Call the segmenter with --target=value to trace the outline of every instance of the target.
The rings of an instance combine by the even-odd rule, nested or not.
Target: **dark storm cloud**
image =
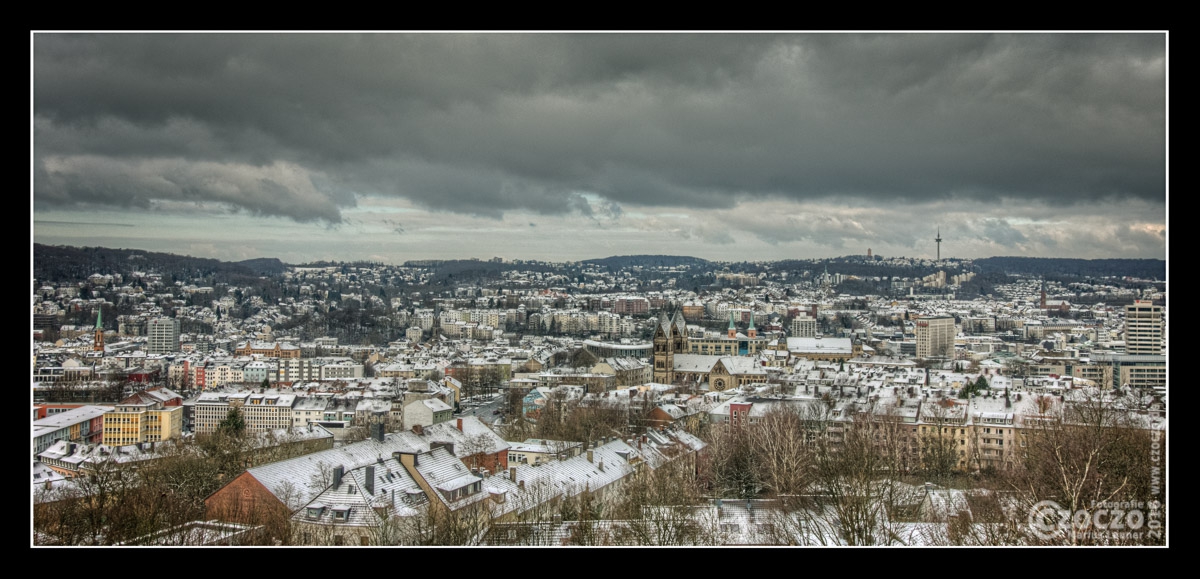
[[[58,34],[34,37],[35,202],[41,206],[104,205],[143,207],[155,200],[217,201],[254,213],[336,223],[358,195],[403,196],[432,209],[493,217],[518,208],[549,214],[602,212],[616,220],[622,205],[730,208],[747,199],[834,199],[846,196],[883,202],[948,199],[1035,199],[1057,205],[1132,197],[1160,204],[1165,197],[1165,44],[1163,35],[1034,34],[838,35],[626,35]],[[595,193],[620,206],[590,205],[579,193]],[[1007,239],[1000,228],[979,234]],[[809,237],[782,232],[769,238]]]

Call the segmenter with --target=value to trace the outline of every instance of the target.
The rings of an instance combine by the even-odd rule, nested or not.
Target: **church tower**
[[[104,352],[104,333],[102,321],[102,309],[98,308],[97,319],[94,334],[94,338],[93,351],[98,352]]]
[[[670,384],[673,377],[673,352],[671,346],[671,325],[668,321],[665,312],[661,312],[653,336],[653,378],[656,383]]]
[[[672,319],[672,346],[673,354],[679,354],[686,353],[689,350],[687,337],[686,322],[682,314],[682,310],[678,309],[675,313]]]
[[[753,311],[751,311],[751,316],[747,334],[748,338],[753,339],[757,337],[757,331],[754,324],[754,320]]]
[[[656,383],[671,384],[674,380],[674,354],[686,353],[689,347],[686,330],[686,322],[680,310],[675,312],[673,318],[668,318],[665,312],[661,312],[653,337],[653,378]]]
[[[729,324],[727,332],[727,337],[730,339],[736,339],[737,335],[737,331],[734,319],[734,312],[730,310],[730,317]]]

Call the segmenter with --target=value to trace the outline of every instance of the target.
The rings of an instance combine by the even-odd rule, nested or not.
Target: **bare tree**
[[[954,401],[949,399],[922,404],[919,440],[921,469],[928,479],[941,484],[947,482],[955,472],[962,470],[966,463],[966,432],[963,408],[956,407]]]
[[[728,425],[714,425],[709,432],[708,446],[701,466],[702,478],[712,493],[719,497],[745,499],[758,497],[764,486],[761,471],[758,464],[758,456],[753,450],[751,435],[745,429]]]
[[[840,443],[828,436],[818,438],[813,459],[817,479],[812,511],[818,516],[836,518],[836,525],[824,524],[823,528],[836,527],[839,541],[849,545],[895,544],[903,542],[895,533],[892,514],[899,508],[916,500],[911,491],[901,483],[887,476],[900,468],[890,462],[892,453],[882,451],[875,438],[874,415],[869,411],[855,412],[844,424]]]
[[[1088,390],[1065,403],[1039,405],[1040,416],[1027,418],[1021,431],[1022,447],[1013,470],[1004,475],[1025,513],[1042,501],[1053,500],[1070,516],[1098,505],[1117,502],[1145,504],[1151,502],[1151,432],[1131,408],[1132,402]],[[1060,544],[1160,544],[1162,537],[1144,533],[1140,536],[1102,533],[1088,521],[1066,520],[1059,523],[1057,532],[1045,542]]]
[[[811,472],[811,448],[807,439],[808,429],[802,416],[796,409],[779,406],[765,413],[748,432],[750,450],[755,457],[754,462],[762,471],[763,491],[774,496],[799,494],[805,492],[812,483]]]
[[[39,508],[35,508],[34,526],[45,540],[66,544],[114,544],[139,541],[153,535],[156,542],[162,544],[184,544],[193,538],[185,534],[160,534],[165,530],[176,529],[205,516],[205,498],[220,487],[222,468],[227,468],[226,455],[201,444],[180,442],[173,444],[159,444],[153,458],[123,462],[118,454],[101,455],[85,465],[84,470],[62,489],[42,494]]]
[[[696,508],[703,500],[703,489],[689,463],[676,459],[653,470],[645,469],[622,488],[621,498],[612,511],[614,518],[624,522],[614,533],[614,541],[621,544],[644,545],[711,545],[716,543],[715,529],[705,521],[702,510]]]

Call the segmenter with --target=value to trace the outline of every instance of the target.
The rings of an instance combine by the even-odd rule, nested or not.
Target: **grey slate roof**
[[[410,432],[386,434],[382,443],[371,439],[286,460],[253,467],[246,471],[282,501],[299,498],[302,505],[324,490],[324,485],[314,485],[324,471],[330,470],[339,465],[343,466],[347,471],[376,462],[382,456],[385,460],[395,452],[425,452],[429,447],[425,441]],[[289,491],[297,496],[289,497]]]

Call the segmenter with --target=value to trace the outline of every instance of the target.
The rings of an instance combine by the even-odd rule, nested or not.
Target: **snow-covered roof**
[[[850,338],[838,338],[822,337],[818,338],[796,337],[788,337],[786,341],[787,349],[794,353],[848,354],[853,352],[852,342]]]
[[[475,416],[465,416],[454,420],[437,424],[424,428],[423,438],[430,441],[444,441],[454,443],[455,452],[456,456],[464,458],[476,453],[494,454],[508,450],[511,445]],[[462,431],[457,427],[461,421]]]
[[[677,354],[673,356],[673,369],[677,372],[711,372],[713,366],[723,357],[715,355],[683,354]]]
[[[321,473],[340,465],[349,470],[375,462],[382,458],[390,457],[394,452],[421,452],[429,450],[428,443],[410,432],[385,434],[383,443],[370,439],[286,460],[253,467],[245,471],[282,501],[287,491],[303,490],[302,497],[306,503],[316,493],[322,492],[324,488],[310,488],[315,477],[320,477]]]

